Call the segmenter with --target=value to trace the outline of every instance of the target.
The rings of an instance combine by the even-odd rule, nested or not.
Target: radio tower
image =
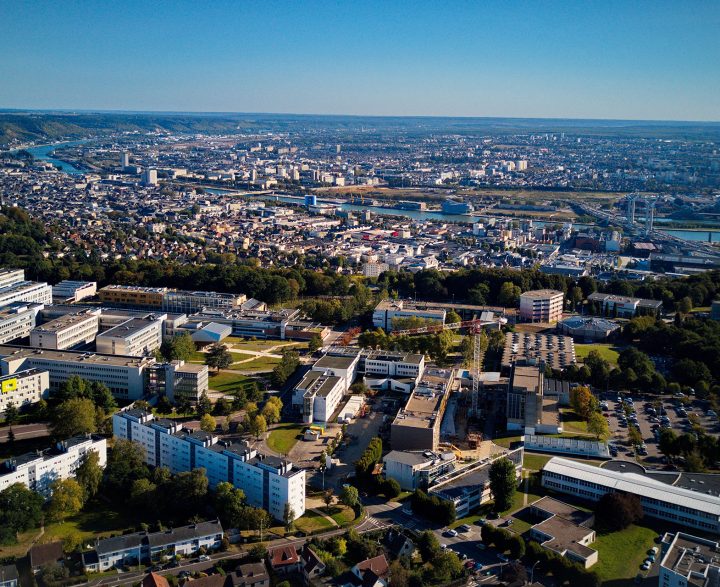
[[[472,380],[471,409],[471,415],[475,417],[479,417],[479,382],[481,371],[482,354],[480,341],[481,341],[482,328],[478,323],[472,327],[471,332],[473,336],[473,357]]]

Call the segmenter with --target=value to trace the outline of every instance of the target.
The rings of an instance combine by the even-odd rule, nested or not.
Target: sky
[[[323,114],[477,116],[720,121],[720,1],[706,0],[667,1],[662,0],[472,1],[340,1],[206,0],[202,1],[0,0],[0,108],[98,110],[261,112]]]

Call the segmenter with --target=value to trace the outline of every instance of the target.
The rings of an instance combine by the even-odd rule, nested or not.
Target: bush
[[[643,517],[642,505],[638,496],[624,493],[615,492],[605,494],[598,502],[595,509],[597,525],[602,529],[610,531],[617,531],[625,528]]]
[[[455,505],[451,502],[442,500],[435,496],[430,496],[418,489],[413,494],[411,500],[413,511],[417,513],[422,512],[421,515],[429,520],[437,522],[446,525],[452,523],[456,517]]]

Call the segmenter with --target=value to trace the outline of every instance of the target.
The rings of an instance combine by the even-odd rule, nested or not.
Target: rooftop
[[[61,361],[77,363],[85,363],[121,367],[132,367],[137,368],[150,366],[156,362],[151,358],[130,357],[117,355],[111,355],[73,351],[31,348],[7,345],[0,345],[0,358],[7,360],[36,359],[44,359],[52,361]]]

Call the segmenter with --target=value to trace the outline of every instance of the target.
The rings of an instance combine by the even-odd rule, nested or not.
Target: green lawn
[[[589,546],[599,552],[598,563],[591,568],[600,575],[603,582],[633,579],[640,570],[639,566],[645,558],[647,550],[654,545],[654,540],[658,533],[654,530],[643,526],[632,525],[621,531],[597,536],[597,541]]]
[[[247,389],[254,384],[255,380],[251,377],[237,373],[238,374],[232,373],[223,372],[213,375],[209,379],[209,387],[214,390],[229,393],[242,389]]]
[[[564,433],[587,434],[587,422],[583,421],[573,410],[561,408],[561,417]]]
[[[544,466],[552,457],[551,455],[539,454],[532,454],[525,451],[523,459],[523,464],[524,468],[529,469],[536,471],[540,471]]]
[[[267,442],[268,446],[273,450],[282,454],[287,454],[296,443],[301,436],[305,428],[303,424],[287,423],[282,423],[271,430]]]
[[[258,357],[250,361],[238,362],[233,364],[233,369],[261,372],[268,372],[273,370],[275,366],[280,363],[280,359],[268,357]]]
[[[203,364],[205,363],[205,359],[207,355],[206,353],[200,352],[196,350],[192,354],[188,362]]]
[[[295,520],[294,524],[297,529],[305,533],[316,532],[316,531],[330,529],[334,527],[331,521],[320,514],[313,511],[308,510],[303,516]]]
[[[607,361],[612,365],[617,365],[617,361],[619,354],[619,352],[615,346],[611,344],[603,344],[598,343],[594,344],[575,344],[575,350],[577,360],[584,360],[592,350],[598,351],[601,357]]]
[[[343,526],[350,524],[355,518],[355,514],[353,509],[349,507],[345,506],[337,506],[332,508],[330,516],[338,525]]]
[[[513,443],[519,442],[521,436],[514,436],[510,437],[499,438],[493,439],[493,443],[499,446],[506,448],[510,448],[510,445]]]

